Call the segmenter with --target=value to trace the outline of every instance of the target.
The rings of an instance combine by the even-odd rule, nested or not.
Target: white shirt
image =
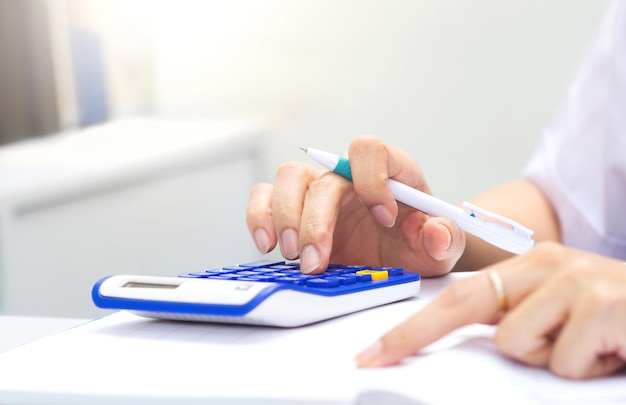
[[[523,171],[524,176],[536,183],[545,194],[554,208],[560,223],[563,244],[626,260],[626,0],[618,0],[613,2],[587,55],[552,122],[546,127],[533,156]]]

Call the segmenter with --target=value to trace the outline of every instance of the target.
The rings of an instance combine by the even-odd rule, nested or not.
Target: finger
[[[300,251],[299,236],[299,232],[304,201],[309,185],[320,172],[311,166],[296,162],[286,162],[281,165],[278,170],[276,175],[272,200],[272,215],[277,236],[279,241],[281,253],[285,258],[292,260],[298,258]]]
[[[623,317],[618,314],[624,314],[624,309],[619,310],[615,305],[624,305],[623,298],[619,297],[614,301],[604,286],[598,285],[598,287],[589,289],[573,303],[573,307],[568,320],[562,329],[554,345],[549,362],[549,367],[555,374],[566,378],[575,379],[591,378],[608,375],[621,368],[626,364],[626,357],[621,357],[620,349],[626,344],[624,332],[618,332],[624,325]]]
[[[542,258],[542,263],[537,263],[526,272],[531,276],[540,272],[550,279],[538,283],[533,293],[524,298],[522,302],[515,306],[501,321],[494,339],[496,344],[502,353],[521,362],[532,365],[552,368],[555,373],[562,375],[569,374],[575,377],[589,376],[587,370],[598,357],[596,351],[599,342],[605,341],[593,333],[604,329],[601,324],[594,328],[591,321],[604,318],[592,310],[604,307],[599,301],[606,300],[605,291],[598,292],[588,288],[595,280],[586,272],[569,267],[562,269],[562,264],[554,261],[550,257],[560,256],[562,261],[562,247],[547,244],[538,248],[538,253],[534,255]],[[597,372],[605,372],[607,367],[616,367],[615,360],[608,357],[599,362]],[[613,263],[609,260],[603,268],[608,268]],[[583,285],[586,292],[581,298],[581,292]]]
[[[389,227],[394,225],[398,212],[398,205],[387,184],[388,178],[394,178],[412,187],[416,187],[423,191],[430,192],[423,177],[418,165],[404,150],[390,145],[378,138],[370,136],[363,136],[355,139],[351,144],[349,150],[350,163],[355,191],[363,203],[377,220],[383,225]]]
[[[507,300],[510,308],[514,308],[520,302],[544,280],[546,272],[540,266],[532,267],[529,262],[537,261],[532,252],[523,256],[517,256],[487,268],[477,275],[455,283],[449,287],[426,307],[387,333],[376,343],[357,356],[356,361],[360,366],[373,367],[395,364],[404,357],[413,354],[459,327],[475,323],[493,324],[501,318],[501,311],[495,289],[489,277],[488,271],[494,271],[501,275]]]
[[[457,282],[448,288],[425,308],[391,330],[372,346],[361,353],[355,359],[358,365],[362,367],[377,367],[395,364],[408,355],[414,354],[421,349],[461,326],[473,323],[490,323],[494,321],[499,311],[496,295],[485,272]]]
[[[352,187],[348,180],[329,172],[319,177],[309,185],[301,216],[299,235],[299,240],[301,248],[300,261],[301,271],[306,274],[315,274],[323,272],[328,266],[333,244],[333,235],[342,199],[345,192]]]
[[[455,223],[448,218],[432,217],[427,220],[422,228],[424,250],[430,257],[438,263],[438,267],[442,266],[447,269],[452,268],[462,254],[465,248],[465,233],[461,231]]]
[[[266,183],[261,183],[254,186],[251,191],[246,212],[246,223],[253,240],[258,250],[264,254],[274,249],[277,242],[272,213],[272,201],[273,185]]]
[[[530,365],[544,367],[548,365],[553,348],[554,336],[558,334],[559,329],[567,320],[571,303],[572,289],[570,285],[563,283],[559,277],[548,281],[543,285],[539,286],[536,291],[513,309],[508,312],[499,323],[498,329],[494,337],[494,341],[499,350],[506,356]]]

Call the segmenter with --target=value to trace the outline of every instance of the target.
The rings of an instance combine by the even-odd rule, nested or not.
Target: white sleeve
[[[552,121],[545,129],[536,150],[523,172],[524,176],[537,184],[547,197],[554,209],[560,223],[563,244],[626,260],[626,0],[618,0],[613,2],[575,79],[571,84],[563,102]]]

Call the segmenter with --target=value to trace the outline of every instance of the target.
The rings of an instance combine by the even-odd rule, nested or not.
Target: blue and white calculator
[[[98,281],[92,289],[92,297],[96,306],[107,309],[127,310],[142,316],[163,319],[263,325],[282,327],[293,327],[305,325],[416,296],[420,287],[420,275],[397,267],[378,267],[343,265],[331,265],[325,273],[318,275],[305,275],[301,273],[298,262],[272,261],[263,261],[241,264],[171,277],[136,275],[118,275],[106,277]]]

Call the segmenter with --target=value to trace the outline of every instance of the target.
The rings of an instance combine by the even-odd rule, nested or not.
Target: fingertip
[[[320,254],[316,247],[312,245],[306,245],[302,250],[300,257],[300,269],[303,274],[316,274],[322,272],[320,271],[321,263]]]
[[[378,367],[381,354],[383,350],[382,342],[379,340],[373,344],[368,347],[362,351],[355,357],[355,361],[357,365],[362,368]]]
[[[438,261],[448,260],[452,259],[456,260],[462,253],[465,247],[465,240],[463,232],[451,221],[446,218],[433,218],[428,220],[424,226],[424,246],[428,254],[434,259]]]
[[[271,243],[269,235],[265,229],[261,228],[257,228],[253,234],[253,239],[255,244],[257,248],[260,253],[265,254],[269,252],[273,247],[272,243]]]
[[[282,256],[290,260],[295,260],[299,255],[299,236],[297,231],[293,229],[289,228],[282,231],[280,238],[280,245]]]
[[[358,354],[354,359],[359,367],[366,368],[384,367],[397,364],[403,359],[417,352],[420,347],[420,340],[417,335],[413,326],[413,317],[401,323],[389,331],[376,342]]]

